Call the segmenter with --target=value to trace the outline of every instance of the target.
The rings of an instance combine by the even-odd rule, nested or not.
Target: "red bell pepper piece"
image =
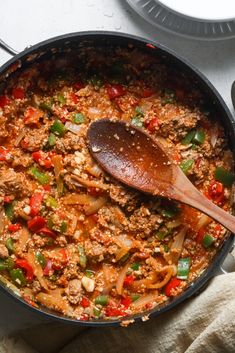
[[[26,278],[28,281],[32,281],[33,280],[34,272],[32,267],[26,260],[22,259],[16,259],[15,261],[15,265],[17,268],[21,268],[25,270],[26,272]]]
[[[0,108],[3,108],[7,105],[9,105],[10,101],[6,96],[0,96]]]
[[[30,215],[34,217],[35,216],[38,214],[41,208],[43,199],[43,195],[44,194],[36,192],[31,198],[29,203],[30,205]]]
[[[84,308],[91,306],[90,305],[89,299],[85,297],[84,296],[80,302],[80,305]]]
[[[123,285],[126,286],[131,286],[129,285],[133,284],[134,280],[135,279],[133,275],[128,275],[127,277],[126,275]]]
[[[33,152],[32,155],[33,160],[39,164],[40,165],[46,168],[46,169],[50,169],[52,167],[52,163],[51,159],[47,154],[42,151],[35,151],[37,152]]]
[[[47,260],[46,265],[43,271],[43,273],[45,276],[49,276],[52,271],[53,271],[52,266],[53,264],[51,260]]]
[[[77,90],[79,90],[84,87],[84,84],[80,82],[77,82],[73,84],[73,88]]]
[[[53,269],[57,270],[61,270],[63,267],[67,265],[68,260],[68,256],[67,251],[63,248],[56,250],[53,251],[53,255],[52,264]]]
[[[211,199],[216,203],[219,203],[223,201],[224,197],[224,188],[223,184],[217,181],[213,181],[209,186],[208,190],[208,194]]]
[[[8,226],[8,230],[11,232],[15,232],[20,230],[21,228],[21,224],[19,223],[14,223],[16,224],[11,224]]]
[[[196,238],[196,242],[200,244],[201,244],[203,239],[206,232],[205,228],[203,227],[201,227],[198,232]]]
[[[121,299],[121,303],[125,308],[129,308],[130,304],[131,306],[132,301],[131,297],[127,296],[126,297]]]
[[[105,311],[106,315],[106,316],[110,317],[123,316],[128,315],[122,310],[117,308],[107,307]]]
[[[109,96],[109,97],[111,100],[118,97],[123,96],[125,93],[126,92],[124,87],[122,85],[118,84],[111,84],[113,85],[108,85],[106,86],[107,92]]]
[[[73,92],[70,93],[70,98],[73,103],[76,104],[78,101],[78,96]]]
[[[51,230],[50,229],[46,227],[42,227],[42,228],[35,232],[39,233],[37,234],[42,234],[52,238],[55,239],[56,237],[56,233]]]
[[[28,107],[26,111],[25,110],[24,119],[24,123],[27,125],[37,125],[39,123],[39,119],[43,117],[44,115],[43,111],[40,110],[33,107]]]
[[[153,95],[154,93],[154,91],[150,88],[144,88],[142,92],[142,96],[143,98],[147,98]]]
[[[10,196],[4,196],[4,203],[11,203],[13,200],[14,199]]]
[[[46,223],[46,222],[45,218],[44,218],[40,216],[35,216],[33,219],[29,220],[27,224],[30,231],[34,233],[38,232],[38,231],[44,227],[45,227]]]
[[[14,99],[24,99],[25,97],[25,93],[24,89],[23,89],[20,87],[16,87],[12,89],[12,95]]]
[[[9,150],[2,146],[0,146],[0,161],[8,161],[6,160],[10,157],[10,153]]]
[[[175,277],[173,277],[167,284],[165,288],[165,294],[170,297],[171,295],[172,297],[172,292],[171,294],[172,289],[176,289],[181,283],[182,281],[179,279]]]
[[[154,130],[158,127],[159,123],[158,124],[158,120],[156,117],[150,120],[150,121],[146,123],[146,127],[150,133],[154,132]]]

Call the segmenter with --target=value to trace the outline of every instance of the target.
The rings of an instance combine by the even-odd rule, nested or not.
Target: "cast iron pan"
[[[207,98],[207,102],[217,113],[226,132],[230,147],[235,157],[235,122],[225,103],[217,91],[204,75],[198,71],[195,67],[173,51],[165,47],[158,43],[149,41],[135,36],[120,33],[101,31],[96,31],[92,32],[81,32],[63,35],[42,42],[31,47],[16,55],[0,68],[0,91],[4,88],[7,78],[15,69],[20,70],[30,64],[30,65],[42,58],[52,56],[54,51],[58,51],[62,52],[67,49],[83,47],[89,45],[106,47],[111,45],[114,46],[126,47],[131,44],[135,47],[162,58],[165,62],[186,73]],[[157,316],[167,311],[189,298],[201,292],[208,282],[219,270],[225,258],[233,246],[234,238],[232,234],[228,234],[213,261],[200,277],[191,284],[187,290],[177,297],[173,298],[165,305],[159,306],[149,311],[143,313],[128,317],[126,319],[140,320],[144,315]],[[56,312],[43,307],[35,308],[29,305],[0,282],[0,288],[16,300],[26,307],[41,315],[64,322],[86,326],[112,326],[120,324],[121,320],[80,321],[63,316]],[[14,55],[15,51],[0,40],[0,46],[10,53]]]

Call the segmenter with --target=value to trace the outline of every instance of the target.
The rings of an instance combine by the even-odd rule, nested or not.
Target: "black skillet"
[[[0,91],[12,71],[24,69],[27,65],[32,64],[43,58],[52,56],[55,51],[63,51],[69,48],[73,48],[86,47],[87,45],[108,47],[109,45],[115,46],[126,47],[130,45],[156,56],[161,57],[164,61],[187,74],[207,98],[207,104],[212,107],[219,117],[222,124],[226,132],[230,147],[235,157],[235,122],[231,114],[222,98],[214,87],[203,74],[198,71],[193,65],[173,51],[158,43],[150,41],[131,35],[119,33],[103,31],[91,31],[89,32],[81,32],[64,35],[47,40],[33,46],[16,55],[16,52],[2,41],[0,41],[0,46],[9,53],[15,56],[6,63],[0,69]],[[227,235],[220,249],[209,266],[197,280],[191,284],[187,290],[177,297],[173,298],[166,304],[136,315],[124,318],[130,320],[140,320],[144,315],[157,316],[171,309],[180,303],[191,297],[200,293],[208,283],[210,279],[218,273],[225,258],[232,249],[234,238],[232,234]],[[116,319],[112,320],[106,320],[80,321],[63,316],[56,312],[43,307],[35,308],[29,305],[21,298],[14,293],[2,283],[0,283],[0,289],[26,307],[41,315],[64,322],[86,326],[111,326],[120,324],[120,320]]]

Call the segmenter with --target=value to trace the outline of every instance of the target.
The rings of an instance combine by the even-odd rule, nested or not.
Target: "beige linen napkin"
[[[235,352],[235,272],[216,276],[203,292],[157,318],[153,318],[146,322],[141,322],[125,328],[120,327],[106,328],[93,328],[85,329],[59,323],[51,323],[38,326],[23,331],[15,338],[5,338],[0,346],[0,353],[79,353],[161,353],[217,353]]]

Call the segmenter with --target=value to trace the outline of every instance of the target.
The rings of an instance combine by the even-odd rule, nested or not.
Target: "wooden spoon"
[[[189,205],[203,212],[220,223],[235,234],[235,217],[226,212],[207,199],[204,195],[199,192],[181,170],[169,157],[166,151],[160,143],[155,141],[145,132],[135,127],[124,122],[102,119],[94,122],[90,125],[87,134],[90,151],[95,160],[99,163],[104,170],[109,173],[117,179],[131,187],[150,194],[157,195],[179,201]]]

